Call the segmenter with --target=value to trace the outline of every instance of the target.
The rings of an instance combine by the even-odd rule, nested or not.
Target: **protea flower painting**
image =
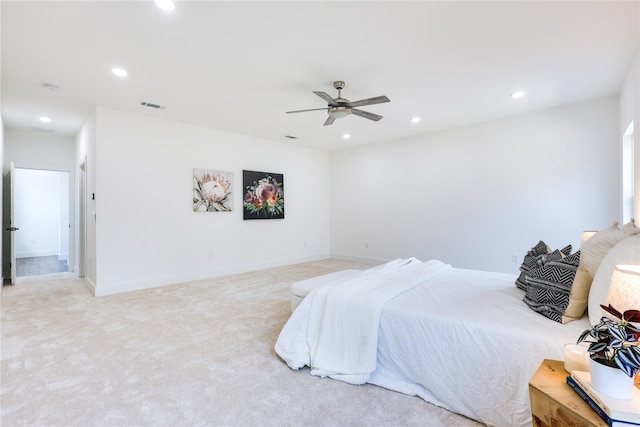
[[[284,218],[284,197],[283,174],[251,171],[244,170],[243,173],[243,184],[245,189],[243,202],[244,210],[244,219],[280,219]]]
[[[193,212],[230,212],[232,209],[232,172],[217,171],[198,169],[194,169],[194,185]]]

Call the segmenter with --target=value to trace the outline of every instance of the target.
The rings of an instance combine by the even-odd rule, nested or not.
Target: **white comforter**
[[[370,337],[375,342],[376,360],[366,382],[411,395],[417,395],[430,402],[490,425],[503,426],[531,426],[528,382],[544,358],[563,360],[562,344],[575,341],[580,333],[589,326],[587,317],[564,325],[552,321],[530,310],[522,301],[523,293],[514,286],[516,275],[449,268],[440,262],[425,263],[425,278],[416,281],[415,269],[411,269],[411,284],[384,303],[378,317],[377,337]],[[309,365],[315,371],[313,353],[318,350],[314,340],[318,330],[328,327],[327,342],[339,325],[325,326],[320,306],[314,308],[315,289],[299,306],[284,327],[276,344],[276,351],[293,370]],[[346,359],[353,350],[353,343],[340,342],[336,336],[331,345],[334,359]],[[354,293],[342,310],[360,312],[378,309],[355,308],[369,298],[357,298]],[[355,283],[346,278],[327,287],[335,297]],[[391,275],[395,284],[403,279],[403,268],[397,268]],[[367,270],[369,279],[376,275],[383,267]],[[415,259],[407,265],[421,265]],[[322,304],[327,309],[326,299]]]
[[[450,266],[434,260],[423,263],[415,258],[396,260],[375,268],[363,271],[354,277],[336,281],[332,285],[319,287],[311,291],[292,315],[290,320],[282,331],[275,347],[276,351],[293,370],[310,365],[312,375],[326,376],[352,384],[365,384],[376,367],[379,321],[384,304],[392,298],[424,282]]]

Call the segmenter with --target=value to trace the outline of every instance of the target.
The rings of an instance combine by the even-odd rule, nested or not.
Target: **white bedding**
[[[503,426],[520,426],[531,425],[528,382],[544,358],[563,360],[562,344],[575,341],[580,333],[589,326],[588,317],[563,325],[552,321],[530,310],[522,300],[523,292],[514,286],[516,275],[448,268],[427,276],[418,286],[411,286],[386,302],[380,313],[376,348],[377,360],[367,382],[407,394],[419,396],[425,400],[490,425]],[[293,370],[313,365],[310,352],[312,336],[323,324],[317,313],[311,317],[314,291],[296,309],[282,331],[276,344],[276,351]],[[364,310],[356,307],[365,299],[350,298],[351,307],[342,310]],[[351,279],[337,281],[328,288],[348,287]],[[402,280],[402,272],[398,271],[395,279]],[[341,359],[351,352],[342,350]],[[336,342],[337,349],[344,344]]]
[[[364,384],[375,370],[379,321],[383,306],[392,298],[417,286],[451,266],[435,260],[423,263],[414,258],[406,260],[399,259],[373,269],[363,271],[340,283],[348,283],[348,286],[322,286],[312,291],[302,303],[303,307],[300,311],[309,319],[306,323],[306,342],[310,351],[301,353],[300,362],[290,363],[287,353],[280,347],[280,343],[286,342],[286,328],[276,344],[276,351],[295,369],[306,365],[312,367],[311,375],[326,376],[352,384]]]

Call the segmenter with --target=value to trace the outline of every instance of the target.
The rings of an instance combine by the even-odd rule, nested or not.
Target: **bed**
[[[310,374],[356,384],[370,383],[409,395],[416,395],[432,403],[489,425],[502,426],[531,426],[528,381],[544,359],[563,359],[563,344],[575,342],[580,333],[598,320],[601,314],[597,309],[565,323],[546,317],[525,301],[527,294],[516,286],[518,275],[456,268],[436,260],[423,261],[410,258],[395,260],[357,274],[334,280],[311,291],[294,311],[278,337],[275,350],[291,369],[310,367]],[[615,264],[640,262],[640,236],[635,229],[629,229],[615,241],[608,241],[597,265],[600,277],[591,265],[590,281],[597,298],[606,299],[606,290]],[[586,261],[592,260],[592,248],[582,245],[588,254]]]

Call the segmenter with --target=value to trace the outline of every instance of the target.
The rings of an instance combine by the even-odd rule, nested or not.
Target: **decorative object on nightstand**
[[[597,391],[592,385],[591,379],[592,375],[588,372],[574,371],[567,378],[567,384],[577,392],[602,419],[606,421],[609,426],[618,426],[625,427],[640,426],[640,389],[633,387],[632,390],[633,394],[631,399],[616,399]]]
[[[622,399],[631,399],[634,384],[633,379],[640,369],[640,349],[637,345],[640,329],[628,322],[640,322],[640,310],[629,310],[621,313],[611,306],[601,305],[603,309],[619,320],[614,320],[609,317],[603,316],[598,324],[584,331],[578,339],[578,343],[585,342],[590,342],[588,350],[591,355],[590,368],[592,375],[593,387],[597,390],[612,397]]]
[[[575,370],[584,371],[589,371],[589,367],[590,359],[588,350],[588,346],[584,343],[580,344],[568,343],[564,345],[564,367],[566,371],[571,373]]]
[[[607,315],[603,316],[598,324],[584,331],[578,339],[578,343],[589,342],[591,380],[593,388],[604,394],[617,399],[632,399],[634,384],[633,379],[640,370],[640,348],[638,344],[640,336],[640,328],[632,323],[640,323],[640,311],[631,307],[640,307],[640,266],[629,266],[619,265],[615,268],[607,298],[608,305],[601,305],[602,309],[606,311]]]

